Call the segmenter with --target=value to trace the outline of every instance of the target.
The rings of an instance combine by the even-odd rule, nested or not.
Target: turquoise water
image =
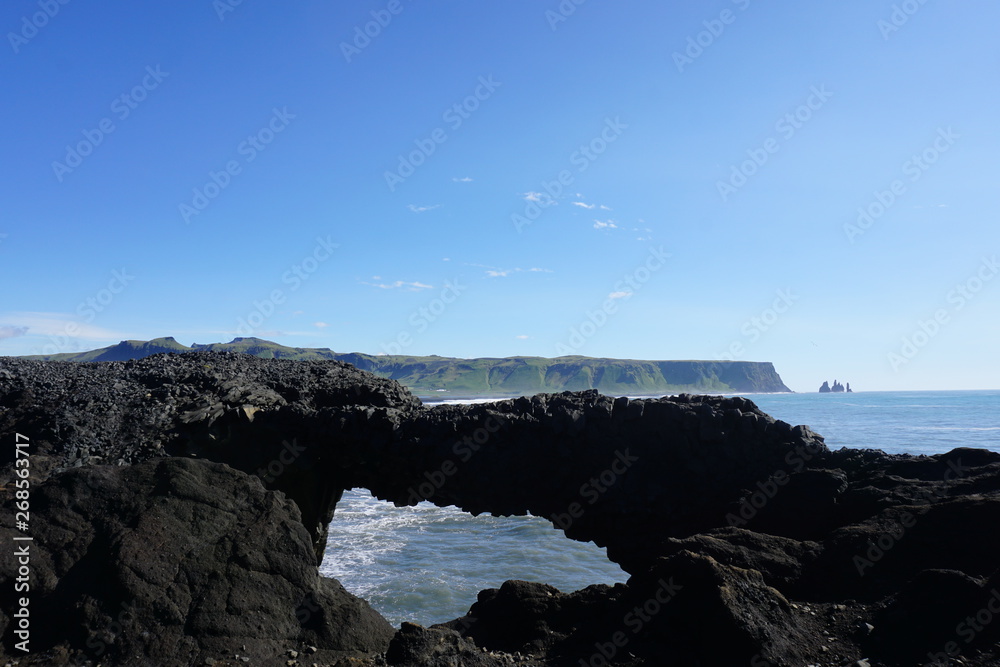
[[[480,590],[501,585],[507,578],[546,582],[564,591],[577,590],[591,584],[623,582],[628,576],[595,545],[570,541],[544,519],[533,517],[473,517],[452,508],[437,508],[427,503],[401,509],[372,498],[366,490],[346,492],[332,524],[322,574],[338,578],[347,589],[365,598],[394,624],[407,620],[427,625],[463,616]],[[825,437],[828,447],[878,448],[893,453],[935,454],[959,447],[977,447],[1000,451],[1000,391],[970,391],[966,392],[859,392],[848,394],[766,394],[749,396],[763,411],[792,424],[806,424]]]

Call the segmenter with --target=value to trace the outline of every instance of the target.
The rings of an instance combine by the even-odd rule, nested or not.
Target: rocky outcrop
[[[835,380],[832,388],[827,381],[824,381],[819,389],[819,393],[844,393],[845,389],[844,385]],[[852,390],[849,383],[846,384],[846,392],[852,392]]]
[[[873,450],[830,450],[812,430],[770,418],[747,399],[683,395],[653,400],[613,399],[592,391],[534,396],[482,405],[425,407],[400,386],[337,362],[268,361],[237,354],[189,353],[122,363],[66,364],[0,360],[0,442],[20,433],[31,438],[32,503],[38,580],[31,597],[45,659],[101,660],[103,664],[182,664],[239,655],[257,664],[275,662],[423,665],[563,664],[842,665],[867,657],[871,664],[902,665],[962,650],[968,665],[994,664],[996,630],[984,621],[999,582],[996,563],[1000,539],[986,528],[1000,519],[1000,454],[968,448],[933,457],[892,456]],[[595,541],[631,575],[626,584],[565,593],[540,583],[514,582],[481,593],[467,616],[431,629],[407,624],[393,635],[367,606],[315,572],[341,491],[357,485],[400,505],[425,500],[470,511],[544,516],[573,539]],[[0,478],[9,499],[17,476],[8,446]],[[0,586],[10,586],[17,564],[3,555]],[[318,609],[310,622],[299,620],[303,599]]]
[[[313,563],[311,539],[301,522],[297,506],[281,494],[265,490],[260,480],[223,464],[193,459],[161,458],[129,466],[85,466],[55,474],[31,494],[30,590],[25,592],[33,622],[29,648],[42,664],[53,664],[63,655],[68,665],[88,659],[113,665],[198,665],[229,659],[259,665],[285,665],[290,651],[310,652],[312,659],[329,661],[385,651],[395,630],[364,601],[348,593],[335,580],[320,578]],[[3,588],[10,591],[9,574],[17,569],[11,549],[2,550]],[[4,544],[15,544],[13,518],[6,512],[1,520]],[[5,639],[11,636],[11,614],[5,608],[0,617]]]

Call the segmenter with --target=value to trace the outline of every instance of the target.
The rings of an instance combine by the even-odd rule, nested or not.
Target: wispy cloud
[[[433,210],[440,207],[442,205],[438,204],[429,206],[417,206],[413,204],[409,204],[408,207],[409,210],[416,213],[420,213],[428,211]]]
[[[0,339],[6,339],[24,336],[28,331],[28,327],[22,326],[0,325]]]
[[[329,325],[328,323],[324,322],[314,322],[313,325],[314,327],[322,329],[328,327]]]
[[[382,289],[397,289],[401,288],[407,291],[418,291],[432,288],[434,286],[418,282],[410,282],[398,280],[390,283],[375,283],[362,281],[362,284],[375,287]],[[373,276],[372,280],[380,280],[381,276]]]
[[[547,201],[548,203],[555,204],[557,203],[552,197],[546,194],[532,191],[533,192],[529,192],[523,193],[523,197],[525,201],[534,202]]]
[[[630,297],[633,293],[629,291],[617,291],[609,294],[608,297],[610,299],[618,299]]]
[[[578,201],[574,201],[573,205],[589,210],[598,209],[607,211],[611,211],[611,208],[603,204],[589,204],[584,201],[581,194],[577,193]]]
[[[530,336],[526,335],[519,335],[515,337],[520,340],[526,340],[531,338]]]
[[[466,176],[467,177],[460,177],[462,178],[454,177],[452,179],[453,182],[457,182],[466,183],[471,182],[475,180],[470,177]]]
[[[484,269],[487,276],[492,277],[506,277],[518,273],[552,273],[552,270],[538,267],[527,268],[527,269],[518,267],[508,269],[487,265],[471,263],[465,263],[466,266],[471,266]]]
[[[596,229],[617,229],[618,227],[615,221],[610,219],[606,221],[601,221],[595,219],[593,227]]]
[[[12,312],[1,315],[0,320],[5,322],[4,328],[17,332],[23,329],[24,333],[18,335],[45,336],[55,336],[97,341],[120,340],[129,338],[128,334],[98,327],[82,321],[73,315],[64,313],[42,312]]]

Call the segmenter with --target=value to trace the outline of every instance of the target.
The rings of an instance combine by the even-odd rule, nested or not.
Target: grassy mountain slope
[[[134,359],[162,352],[181,353],[195,350],[240,352],[260,357],[299,360],[337,359],[380,376],[396,380],[418,394],[471,395],[508,395],[596,388],[609,396],[689,392],[734,392],[745,393],[789,391],[770,362],[716,361],[651,361],[564,356],[556,358],[523,357],[463,359],[436,356],[372,355],[357,353],[337,353],[325,348],[293,348],[257,338],[237,338],[230,342],[185,346],[170,337],[147,341],[124,341],[115,346],[87,352],[30,357],[36,359],[74,361],[104,361]]]

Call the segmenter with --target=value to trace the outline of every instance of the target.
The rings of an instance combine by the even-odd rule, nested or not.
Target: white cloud
[[[416,213],[420,213],[428,211],[433,210],[440,207],[440,204],[429,206],[418,206],[412,204],[408,205],[409,210]]]
[[[362,281],[362,284],[375,287],[382,289],[393,289],[404,288],[408,291],[419,291],[425,289],[432,289],[432,285],[425,284],[418,282],[410,282],[398,280],[391,283],[372,283]],[[373,280],[379,280],[379,277],[373,277]]]
[[[492,277],[507,277],[513,274],[524,272],[533,273],[537,273],[541,272],[548,273],[552,273],[552,270],[535,267],[527,269],[521,268],[502,269],[497,267],[493,267],[479,264],[468,264],[471,266],[475,266],[486,269],[487,276]]]
[[[594,209],[596,205],[592,204],[588,204],[580,201],[575,201],[577,202],[571,202],[576,206],[581,207],[585,209]]]
[[[314,321],[313,326],[319,328],[325,328],[329,326],[329,324],[325,322],[315,322]]]
[[[523,340],[531,339],[530,338],[530,336],[526,335],[519,335],[515,337],[518,339]]]
[[[593,227],[596,229],[614,229],[618,228],[618,227],[614,220],[601,221],[595,219]]]
[[[610,299],[618,299],[631,297],[633,293],[629,291],[617,291],[609,294],[608,297]]]
[[[528,192],[523,194],[526,201],[537,202],[542,200],[545,195],[541,193],[535,192]]]
[[[63,313],[41,312],[12,312],[0,316],[6,327],[10,327],[16,330],[25,328],[25,335],[62,337],[98,341],[121,340],[129,338],[128,334],[114,331],[91,325],[81,321],[72,315]]]
[[[467,177],[465,177],[460,178],[454,177],[452,179],[453,182],[459,182],[464,183],[471,182],[474,180],[470,177],[465,176]]]
[[[602,210],[606,210],[608,211],[612,210],[611,208],[602,204],[599,208]]]

